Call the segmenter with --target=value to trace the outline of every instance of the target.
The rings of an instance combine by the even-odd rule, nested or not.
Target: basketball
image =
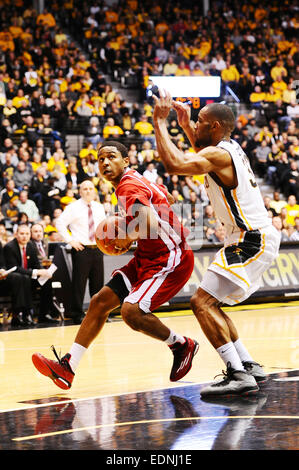
[[[97,227],[95,235],[96,241],[98,247],[103,253],[108,255],[117,256],[127,252],[132,245],[132,241],[127,237],[126,230],[126,221],[123,217],[117,216],[109,216],[100,223]],[[124,246],[120,249],[115,247],[116,240],[122,240]],[[127,243],[124,242],[127,240]]]

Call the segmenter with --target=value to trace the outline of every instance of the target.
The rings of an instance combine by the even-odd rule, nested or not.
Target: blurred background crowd
[[[107,214],[113,213],[117,203],[112,186],[98,174],[97,149],[105,139],[118,139],[129,147],[130,165],[150,180],[166,186],[175,199],[175,209],[185,224],[195,228],[195,237],[203,237],[205,242],[222,243],[226,234],[217,220],[206,195],[202,177],[180,177],[167,175],[156,149],[152,120],[153,106],[147,99],[146,91],[151,76],[220,76],[222,82],[221,99],[231,105],[236,115],[236,126],[232,137],[238,141],[246,153],[262,189],[268,214],[284,240],[299,240],[299,139],[298,131],[299,109],[298,99],[299,81],[298,41],[299,9],[296,1],[221,1],[209,1],[209,11],[204,11],[200,2],[155,0],[85,1],[78,0],[44,1],[44,11],[38,11],[37,3],[29,0],[0,0],[0,110],[1,116],[0,137],[0,239],[3,245],[13,237],[19,223],[41,221],[49,241],[62,241],[54,222],[65,206],[78,198],[78,187],[84,179],[92,179]],[[172,113],[169,120],[169,132],[178,147],[187,153],[193,150],[177,122],[176,114]],[[206,103],[199,99],[192,111],[195,121],[199,109]]]

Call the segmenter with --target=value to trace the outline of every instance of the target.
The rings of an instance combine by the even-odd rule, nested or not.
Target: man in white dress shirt
[[[89,290],[91,298],[103,285],[104,278],[103,273],[103,255],[97,247],[95,240],[95,230],[97,226],[105,217],[105,213],[103,205],[96,201],[96,192],[94,184],[89,180],[84,180],[80,186],[80,199],[68,205],[56,221],[56,227],[58,231],[62,236],[65,242],[72,246],[72,262],[73,266],[72,273],[72,310],[70,313],[74,323],[79,324],[84,317],[83,304],[87,280],[89,280]]]

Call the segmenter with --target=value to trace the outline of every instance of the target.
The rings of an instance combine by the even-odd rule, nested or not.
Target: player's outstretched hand
[[[178,122],[179,126],[183,128],[187,127],[190,123],[191,115],[191,110],[190,106],[185,103],[183,103],[178,101],[174,101],[173,100],[172,105],[175,110],[177,114]]]
[[[168,91],[159,89],[159,98],[155,95],[153,95],[153,96],[155,103],[154,111],[153,116],[154,121],[160,120],[167,119],[167,118],[172,107],[173,100],[169,92]]]

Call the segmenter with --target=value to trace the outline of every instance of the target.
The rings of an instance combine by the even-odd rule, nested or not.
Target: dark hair
[[[219,103],[212,103],[207,105],[208,111],[211,115],[217,119],[221,124],[224,127],[228,130],[233,131],[235,127],[235,116],[232,110],[229,106]]]
[[[121,154],[123,158],[129,157],[128,156],[128,148],[124,145],[121,143],[117,141],[107,141],[101,145],[100,150],[105,147],[116,147],[117,149]]]

